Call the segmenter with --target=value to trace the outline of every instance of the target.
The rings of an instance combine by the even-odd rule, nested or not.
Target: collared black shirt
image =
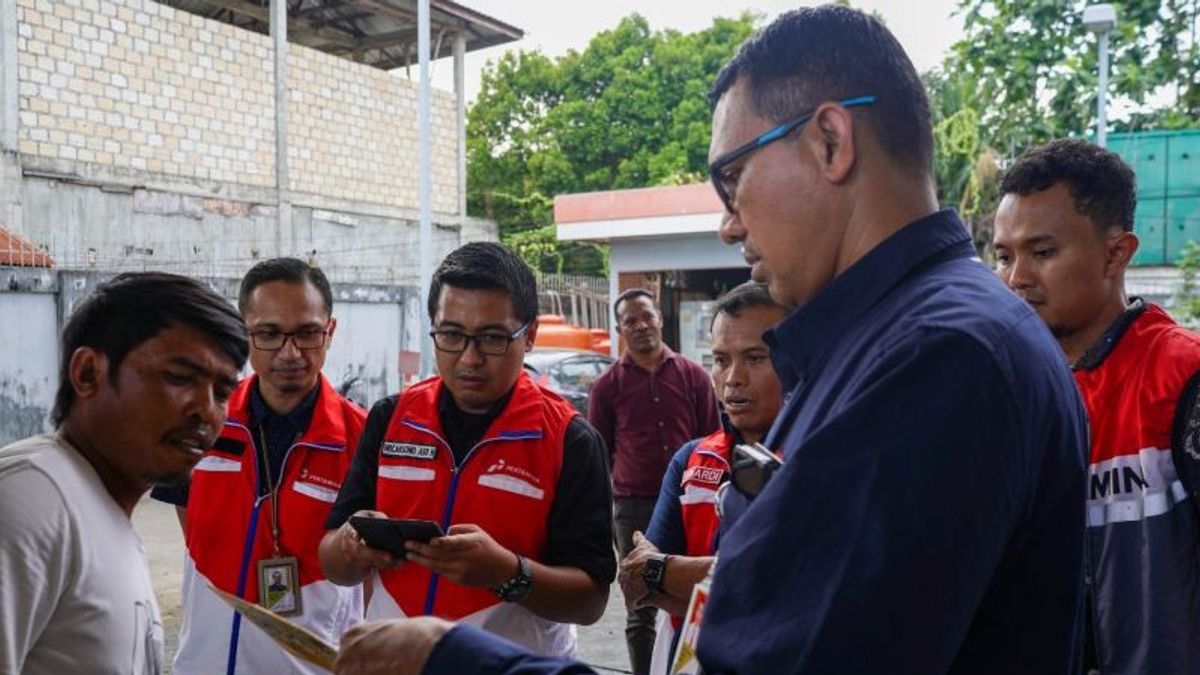
[[[483,437],[489,425],[496,419],[509,403],[512,395],[511,390],[484,413],[478,414],[464,411],[457,406],[448,388],[442,387],[439,397],[439,411],[443,432],[454,456],[456,465],[461,465],[467,454]]]
[[[306,432],[311,421],[321,389],[318,383],[295,408],[286,413],[277,413],[270,409],[261,394],[259,381],[256,380],[249,397],[249,428],[253,436],[255,452],[259,453],[254,461],[261,464],[262,443],[265,438],[270,470],[271,482],[278,483],[287,451]],[[154,499],[186,508],[188,497],[188,483],[156,486],[150,494]],[[263,495],[271,490],[266,472],[259,471],[258,494]]]
[[[1071,366],[1073,370],[1093,370],[1099,367],[1107,356],[1111,353],[1130,326],[1140,317],[1147,307],[1146,303],[1141,298],[1133,297],[1125,311],[1109,326],[1095,343]]]
[[[320,392],[320,386],[315,386],[297,406],[287,413],[280,414],[272,411],[261,394],[258,379],[250,394],[250,428],[255,435],[255,444],[259,453],[263,453],[262,444],[265,439],[269,465],[270,484],[266,472],[259,472],[259,495],[265,494],[270,491],[272,484],[278,483],[286,455],[291,446],[305,434],[311,421]],[[257,459],[261,462],[261,454]]]

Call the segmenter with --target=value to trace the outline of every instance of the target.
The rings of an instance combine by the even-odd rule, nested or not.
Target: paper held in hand
[[[710,593],[713,569],[716,565],[715,559],[707,577],[693,587],[692,595],[681,627],[673,665],[670,670],[671,675],[697,675],[701,672],[696,651],[699,636],[703,621],[704,610]]]
[[[259,628],[289,653],[313,665],[332,671],[338,650],[304,627],[294,624],[277,614],[258,605],[244,600],[215,588],[210,585],[210,588],[244,617]]]

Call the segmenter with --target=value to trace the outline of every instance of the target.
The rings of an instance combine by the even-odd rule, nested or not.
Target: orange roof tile
[[[53,267],[53,260],[45,253],[23,238],[11,233],[0,225],[0,265],[32,267]]]

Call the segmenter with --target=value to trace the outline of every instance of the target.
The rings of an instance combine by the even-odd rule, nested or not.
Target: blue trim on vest
[[[252,510],[246,539],[244,543],[243,555],[237,588],[237,594],[239,598],[244,598],[245,590],[248,574],[248,567],[253,551],[253,547],[262,500],[257,500]],[[236,671],[236,663],[239,641],[241,616],[240,612],[234,611],[233,616],[226,674],[233,675]]]
[[[480,442],[480,445],[487,440],[496,440],[500,439],[507,440],[517,440],[540,439],[544,436],[540,430],[528,430],[526,431],[501,431],[498,436],[491,439],[486,439]]]
[[[410,418],[401,418],[400,422],[414,429],[430,434],[441,441],[449,448],[449,444],[430,428]]]
[[[539,430],[501,432],[496,436],[483,439],[470,449],[460,464],[452,465],[451,481],[441,520],[442,531],[448,531],[461,473],[460,469],[469,461],[480,447],[499,441],[542,439],[544,434]],[[432,615],[440,579],[440,575],[432,573],[422,614],[427,616]],[[434,437],[449,451],[450,447],[448,442],[430,428],[408,418],[401,418],[401,424]]]
[[[249,563],[252,556],[261,502],[256,496],[249,523],[244,543],[236,593],[239,598],[244,598],[248,574]],[[232,675],[236,672],[236,661],[239,643],[241,615],[236,609],[233,613],[226,673]],[[242,430],[249,440],[250,447],[254,448],[252,467],[254,492],[257,496],[258,484],[258,469],[259,453],[252,434],[247,426],[227,420],[226,425]]]
[[[318,450],[337,452],[347,452],[347,446],[340,446],[326,445],[300,440],[293,444],[292,448],[302,446]]]
[[[449,521],[452,510],[454,497],[457,488],[458,472],[457,467],[452,464],[452,476],[449,494],[442,516],[441,525],[445,532],[449,526]],[[452,455],[452,451],[448,442],[431,429],[417,422],[407,418],[403,418],[399,421],[404,425],[433,437]],[[431,615],[436,596],[437,587],[440,576],[436,573],[431,573],[431,579],[428,587],[423,611],[423,615]]]

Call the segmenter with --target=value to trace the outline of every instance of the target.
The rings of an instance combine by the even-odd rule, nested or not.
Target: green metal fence
[[[1140,240],[1140,247],[1133,261],[1134,265],[1162,265],[1175,263],[1183,247],[1189,240],[1200,242],[1200,130],[1169,132],[1118,133],[1108,135],[1108,147],[1123,157],[1133,168],[1137,176],[1138,188],[1137,192],[1138,204],[1135,216],[1135,230]]]

